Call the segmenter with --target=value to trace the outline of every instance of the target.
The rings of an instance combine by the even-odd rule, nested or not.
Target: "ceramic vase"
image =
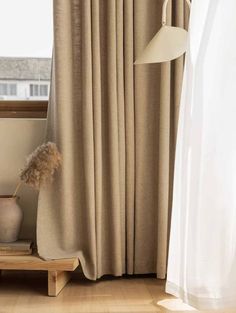
[[[6,243],[15,242],[18,238],[23,218],[23,214],[22,210],[18,204],[17,202],[18,198],[16,197],[10,196],[6,196],[8,195],[2,196],[0,194],[0,242]]]

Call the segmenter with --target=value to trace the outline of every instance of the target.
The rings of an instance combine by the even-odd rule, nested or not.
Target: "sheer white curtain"
[[[236,0],[193,0],[190,24],[190,35],[189,46],[187,54],[177,143],[173,205],[169,254],[167,285],[166,291],[181,298],[187,303],[200,309],[218,309],[228,307],[236,307],[236,39]]]

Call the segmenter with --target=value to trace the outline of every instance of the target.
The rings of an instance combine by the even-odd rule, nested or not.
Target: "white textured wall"
[[[45,124],[45,120],[41,119],[35,120],[37,119],[0,119],[0,194],[12,194],[17,183],[19,170],[24,164],[26,156],[32,152],[35,148],[43,142]],[[21,238],[34,238],[35,234],[35,226],[37,202],[37,192],[26,186],[24,186],[19,193],[20,198],[19,202],[23,209],[24,213],[24,221],[22,227]]]

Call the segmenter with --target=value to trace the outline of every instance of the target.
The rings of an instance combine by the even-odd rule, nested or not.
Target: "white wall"
[[[26,157],[39,145],[43,142],[45,126],[45,120],[41,119],[0,119],[0,194],[12,194],[17,183],[18,177],[19,169],[23,167]],[[37,207],[37,192],[26,186],[24,186],[19,193],[20,198],[19,202],[24,212],[24,220],[21,232],[21,238],[34,238],[35,234],[36,209]]]

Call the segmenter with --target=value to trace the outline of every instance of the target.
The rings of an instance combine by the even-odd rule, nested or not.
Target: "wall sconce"
[[[155,63],[165,62],[173,60],[179,57],[185,53],[187,48],[188,33],[185,29],[178,27],[168,26],[166,25],[167,21],[167,6],[169,0],[165,0],[163,4],[162,13],[162,27],[149,43],[142,53],[137,59],[134,64],[136,65],[140,64]],[[191,4],[190,0],[186,0],[187,3],[190,9],[191,8]]]

